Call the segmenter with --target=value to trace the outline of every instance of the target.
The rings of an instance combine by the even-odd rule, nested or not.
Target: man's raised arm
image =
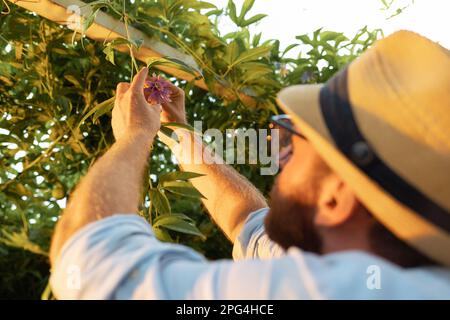
[[[149,105],[144,98],[143,89],[148,70],[145,68],[136,75],[132,84],[120,83],[117,88],[115,105],[113,111],[112,123],[113,131],[116,141],[112,147],[96,162],[79,184],[74,192],[55,229],[50,252],[50,260],[54,263],[64,243],[77,231],[87,224],[118,213],[137,213],[145,167],[147,163],[152,143],[160,127],[160,119],[161,105]]]
[[[160,134],[160,138],[169,145],[183,170],[206,175],[190,181],[205,197],[203,202],[211,216],[232,242],[234,242],[250,213],[267,206],[265,198],[249,181],[230,166],[225,164],[220,155],[212,154],[199,137],[186,130],[176,130],[180,141],[179,145],[170,141]],[[171,122],[186,123],[184,91],[172,85],[172,102],[163,103],[162,122]],[[194,159],[204,159],[199,161]]]

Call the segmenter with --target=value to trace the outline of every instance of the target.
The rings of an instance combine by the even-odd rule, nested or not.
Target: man
[[[142,70],[130,84],[119,83],[112,121],[116,143],[92,168],[76,189],[55,231],[51,251],[53,269],[51,283],[57,298],[96,299],[403,299],[450,299],[450,55],[446,49],[414,33],[401,31],[381,41],[324,85],[293,86],[282,91],[278,100],[280,105],[293,120],[292,126],[286,121],[281,124],[292,133],[292,155],[278,178],[271,195],[269,210],[263,196],[245,179],[228,166],[182,161],[194,156],[181,148],[174,149],[183,169],[205,174],[191,182],[206,197],[204,204],[214,219],[234,244],[233,261],[209,262],[188,247],[156,241],[148,223],[136,214],[142,178],[152,142],[159,130],[161,106],[147,105],[142,92],[147,70]],[[160,120],[185,122],[183,91],[177,90],[172,98],[173,102],[164,105]],[[197,144],[202,142],[187,131],[179,137]]]

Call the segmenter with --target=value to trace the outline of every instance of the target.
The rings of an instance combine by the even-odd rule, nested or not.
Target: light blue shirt
[[[263,219],[268,209],[263,209],[250,214],[240,235],[234,244],[233,255],[234,260],[207,261],[202,255],[185,246],[160,242],[154,236],[150,225],[142,218],[134,214],[117,215],[89,224],[80,230],[65,243],[55,264],[51,277],[51,286],[58,299],[450,299],[450,270],[436,267],[403,269],[376,256],[359,251],[349,251],[323,255],[318,255],[291,248],[285,252],[265,235]]]

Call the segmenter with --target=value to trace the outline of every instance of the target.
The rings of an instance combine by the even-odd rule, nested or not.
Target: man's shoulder
[[[353,250],[321,255],[301,251],[297,248],[290,248],[283,259],[292,259],[303,281],[312,285],[322,298],[335,299],[450,299],[450,269],[435,267],[403,268],[375,255],[362,251]]]

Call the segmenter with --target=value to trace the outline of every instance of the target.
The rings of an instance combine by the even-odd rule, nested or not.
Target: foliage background
[[[129,80],[138,65],[129,55],[112,51],[118,42],[99,43],[11,4],[10,12],[0,17],[0,298],[26,298],[33,299],[50,297],[48,286],[49,267],[47,253],[52,230],[61,212],[61,199],[68,198],[72,189],[96,159],[102,155],[113,142],[109,110],[102,102],[112,97],[117,83]],[[211,128],[268,128],[268,118],[277,111],[274,101],[276,92],[282,87],[294,84],[324,82],[368,47],[383,34],[378,30],[370,31],[364,28],[350,39],[337,32],[318,30],[312,34],[297,36],[298,42],[286,48],[281,48],[278,40],[261,42],[261,34],[251,35],[247,27],[264,18],[264,14],[249,14],[254,1],[246,0],[241,8],[237,8],[231,0],[226,8],[217,8],[210,3],[194,0],[137,0],[133,3],[119,0],[102,0],[89,3],[96,10],[101,10],[194,57],[210,90],[205,91],[188,82],[167,77],[186,90],[188,120],[202,120],[204,130]],[[203,253],[210,259],[229,258],[232,246],[211,221],[198,198],[163,192],[170,200],[171,211],[187,214],[206,238],[164,229],[163,239],[188,245]],[[158,141],[150,160],[149,175],[153,183],[157,183],[160,175],[177,169],[169,150]],[[259,165],[235,165],[236,169],[249,179],[267,196],[274,179],[259,174]],[[227,14],[236,25],[236,32],[222,35],[217,24],[217,17]],[[214,90],[217,83],[228,88],[228,95],[224,97]],[[251,96],[256,103],[252,106],[239,98],[239,92]],[[139,46],[139,39],[127,39],[124,43],[131,48]],[[294,49],[300,52],[296,58],[287,58],[285,53]],[[142,209],[148,211],[149,199],[147,194]],[[88,28],[93,16],[84,20],[84,28]],[[6,13],[5,3],[0,8]],[[181,64],[174,64],[180,68],[186,68]]]

